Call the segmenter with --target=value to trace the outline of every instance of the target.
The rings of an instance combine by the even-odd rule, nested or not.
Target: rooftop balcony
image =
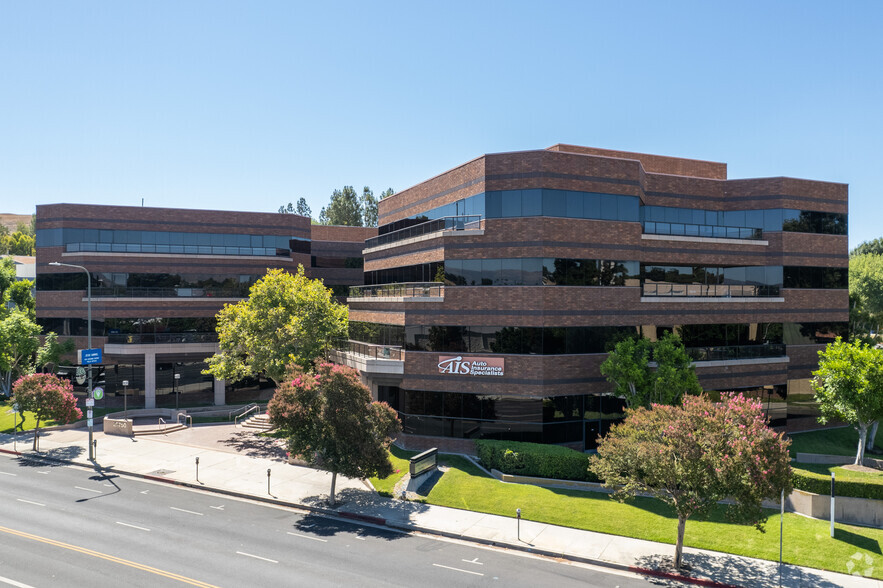
[[[409,227],[388,233],[366,240],[363,254],[405,241],[417,241],[435,237],[439,234],[452,233],[463,231],[476,231],[482,229],[482,215],[466,215],[443,217],[428,221]]]
[[[642,286],[642,297],[661,297],[665,298],[680,297],[713,298],[753,298],[758,297],[771,298],[780,296],[780,287],[776,285],[730,284],[686,284],[645,282]]]
[[[643,221],[643,234],[657,235],[730,239],[760,241],[763,237],[763,230],[759,228],[678,223]]]
[[[232,290],[228,288],[206,287],[139,287],[117,286],[92,287],[92,298],[198,298],[209,297],[242,299],[248,296],[248,289],[243,290]]]
[[[186,332],[184,333],[112,333],[107,335],[107,344],[159,344],[182,343],[215,343],[219,340],[216,332]]]
[[[405,300],[427,302],[443,301],[445,285],[439,282],[412,282],[410,283],[401,283],[365,286],[354,286],[350,288],[349,296],[347,302],[373,301],[378,302],[401,302]]]
[[[404,352],[401,347],[371,344],[349,340],[338,343],[335,349],[328,351],[328,359],[334,362],[354,368],[364,372],[376,374],[403,375],[404,371]]]
[[[689,347],[685,350],[694,362],[741,361],[776,358],[787,358],[785,344],[763,344],[761,345]]]

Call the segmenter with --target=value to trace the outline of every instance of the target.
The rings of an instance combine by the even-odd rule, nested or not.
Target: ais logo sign
[[[440,373],[445,374],[483,376],[504,376],[504,358],[498,358],[478,357],[464,358],[461,356],[439,356],[438,368]]]

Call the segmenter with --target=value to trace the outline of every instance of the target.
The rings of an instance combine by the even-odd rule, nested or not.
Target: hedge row
[[[594,475],[588,471],[588,456],[584,453],[560,446],[522,442],[487,440],[477,440],[475,443],[480,461],[487,469],[496,469],[506,474],[580,481],[598,481]]]
[[[872,482],[868,481],[864,482],[836,480],[835,491],[837,496],[883,500],[883,483]],[[795,489],[825,495],[830,495],[830,475],[792,468],[792,481]]]

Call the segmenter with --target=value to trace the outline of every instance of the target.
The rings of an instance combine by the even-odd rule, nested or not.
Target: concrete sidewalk
[[[92,467],[99,467],[160,481],[190,486],[255,499],[287,504],[399,529],[424,532],[644,573],[660,575],[663,563],[673,555],[674,546],[522,520],[519,539],[515,518],[382,498],[369,489],[367,482],[337,477],[339,506],[331,510],[325,503],[330,487],[330,473],[287,464],[283,443],[230,425],[198,426],[166,435],[127,438],[96,433],[97,449],[95,465],[88,460],[88,434],[82,429],[46,432],[40,439],[40,456]],[[709,586],[746,586],[771,587],[779,585],[779,571],[777,563],[685,547],[685,561],[692,566],[691,582]],[[782,568],[782,586],[830,587],[846,586],[883,588],[882,581],[788,565]],[[23,455],[33,455],[31,434],[19,435],[16,446]],[[15,448],[13,436],[0,434],[0,452],[9,453]],[[196,457],[200,460],[197,480]],[[863,561],[855,562],[864,570]]]

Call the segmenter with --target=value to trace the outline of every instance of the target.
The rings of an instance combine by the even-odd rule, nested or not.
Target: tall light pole
[[[51,262],[47,265],[70,267],[80,269],[86,273],[87,277],[87,345],[88,349],[92,350],[92,323],[91,300],[91,275],[87,268],[77,265],[58,262]],[[88,425],[88,437],[89,459],[94,461],[93,428],[92,419],[87,419]],[[88,364],[88,399],[93,400],[92,364]]]
[[[178,388],[178,382],[180,378],[180,373],[174,373],[173,390],[175,394],[175,398],[176,402],[175,406],[176,412],[179,408],[179,401],[178,397],[179,393]]]

